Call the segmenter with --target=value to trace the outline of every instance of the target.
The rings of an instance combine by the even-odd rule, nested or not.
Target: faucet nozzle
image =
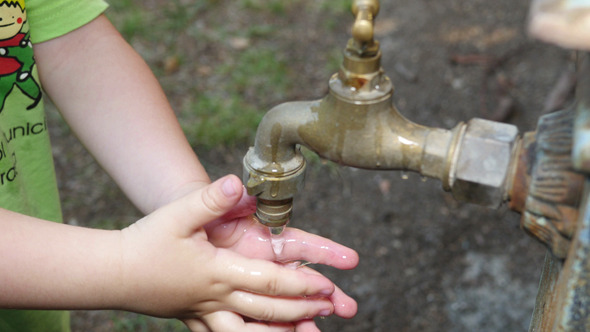
[[[257,199],[257,210],[255,214],[258,220],[264,225],[271,228],[272,231],[283,227],[289,222],[292,213],[293,199],[289,198],[290,199],[278,200]]]

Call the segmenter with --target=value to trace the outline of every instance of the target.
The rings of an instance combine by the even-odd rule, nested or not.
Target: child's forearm
[[[124,283],[120,276],[121,266],[120,252],[121,242],[120,231],[93,230],[45,221],[9,211],[0,208],[0,308],[73,309],[96,309],[121,307]]]
[[[105,17],[101,16],[92,22],[64,36],[34,46],[41,80],[45,89],[79,138],[104,168],[142,211],[149,212],[171,200],[183,192],[182,187],[188,186],[192,189],[209,182],[209,178],[189,145],[163,92],[149,68],[136,52],[130,47]]]

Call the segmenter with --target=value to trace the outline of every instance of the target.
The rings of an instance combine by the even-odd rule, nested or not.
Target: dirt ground
[[[360,265],[353,271],[338,271],[328,268],[318,267],[359,302],[358,316],[348,320],[331,317],[317,321],[323,331],[526,331],[533,308],[545,248],[519,230],[519,216],[505,208],[494,210],[458,203],[434,180],[425,180],[414,174],[370,171],[316,164],[308,169],[305,189],[296,199],[292,226],[327,237],[356,249],[360,256]],[[451,128],[459,121],[479,117],[514,123],[522,131],[534,130],[537,119],[547,105],[547,97],[562,74],[571,68],[571,53],[530,39],[525,30],[529,1],[519,0],[437,0],[382,0],[376,32],[383,54],[383,67],[396,86],[395,103],[403,114],[413,121],[424,125]],[[101,184],[109,180],[65,134],[55,131],[56,158],[63,195],[66,220],[73,223],[87,219],[98,220],[107,219],[106,214],[119,216],[122,227],[136,218],[136,213],[113,186]],[[341,31],[324,37],[318,27],[319,14],[294,12],[286,23],[281,37],[271,41],[281,44],[279,50],[302,75],[289,97],[300,99],[316,99],[328,91],[321,42],[344,47],[352,19],[348,15],[338,18]],[[245,145],[231,149],[220,149],[199,154],[213,178],[229,173],[241,174],[241,159],[246,150]],[[100,313],[79,312],[74,314],[74,329],[78,331],[104,331]],[[101,183],[88,189],[79,178]]]

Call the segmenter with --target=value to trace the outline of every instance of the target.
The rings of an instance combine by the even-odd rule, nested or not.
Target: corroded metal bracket
[[[590,185],[586,180],[584,185],[586,189],[581,203],[580,217],[568,254],[568,258],[564,261],[548,253],[546,257],[534,311],[529,332],[574,332],[590,330],[590,286],[588,282],[590,278],[590,197],[588,189]]]
[[[549,253],[546,258],[534,312],[529,331],[534,332],[538,331],[547,332],[552,331],[567,332],[590,331],[590,183],[588,179],[590,156],[588,152],[590,145],[590,111],[588,100],[590,99],[590,54],[580,53],[578,64],[578,84],[576,94],[576,103],[573,111],[568,112],[567,117],[573,117],[573,136],[571,157],[573,169],[583,174],[583,179],[571,180],[583,187],[584,193],[579,205],[579,212],[576,219],[572,219],[575,215],[574,211],[569,211],[569,220],[560,224],[552,224],[562,238],[567,238],[567,246],[558,249],[558,256],[562,256],[563,260]],[[565,201],[563,195],[561,201]]]
[[[521,224],[524,230],[547,245],[556,257],[563,259],[567,256],[578,215],[578,210],[584,176],[573,169],[571,158],[573,127],[575,116],[573,109],[547,114],[540,118],[536,133],[528,133],[524,136],[513,188],[513,198],[510,204],[511,208],[522,213]]]

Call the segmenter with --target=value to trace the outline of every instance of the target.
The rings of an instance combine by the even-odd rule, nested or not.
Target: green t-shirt
[[[28,215],[57,222],[62,222],[62,218],[50,144],[42,98],[42,92],[33,55],[32,43],[37,43],[61,36],[89,22],[101,14],[108,6],[101,0],[0,0],[0,17],[3,23],[0,27],[0,207]],[[61,311],[40,311],[0,310],[0,332],[58,332],[69,331],[69,313]]]

